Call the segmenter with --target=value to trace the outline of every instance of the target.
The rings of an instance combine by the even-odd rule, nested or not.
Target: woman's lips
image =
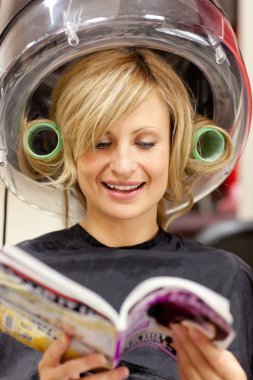
[[[103,187],[104,187],[110,196],[117,199],[131,199],[135,197],[143,188],[145,184],[145,182],[138,182],[118,183],[106,182],[102,182]]]

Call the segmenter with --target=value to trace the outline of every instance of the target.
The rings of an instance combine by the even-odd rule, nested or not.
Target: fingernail
[[[71,339],[68,335],[64,334],[62,334],[60,339],[61,339],[62,344],[67,345],[69,345],[71,340]]]
[[[94,360],[98,366],[104,366],[107,362],[106,357],[105,359],[104,355],[100,354],[96,353],[98,354],[94,354],[93,359],[94,357],[93,361]],[[86,356],[84,356],[84,360],[86,360]]]
[[[190,330],[189,328],[189,333],[190,337],[194,340],[197,340],[201,338],[201,334],[197,329],[193,328],[191,328]]]
[[[117,370],[119,374],[122,378],[123,379],[127,379],[129,375],[129,371],[127,367],[119,367]]]
[[[171,328],[172,329],[172,333],[174,337],[178,337],[180,338],[182,336],[183,332],[182,327],[178,324],[173,324]]]
[[[64,345],[67,341],[67,338],[65,334],[62,334],[60,338],[61,341]]]
[[[107,363],[107,358],[106,360],[105,356],[101,355],[100,354],[99,361],[101,364],[102,365],[106,365]]]

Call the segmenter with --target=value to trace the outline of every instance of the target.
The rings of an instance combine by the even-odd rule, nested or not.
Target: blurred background
[[[220,247],[236,253],[253,266],[253,148],[253,132],[252,127],[246,147],[234,170],[225,182],[215,191],[196,204],[191,212],[175,221],[171,226],[171,230],[183,236],[195,239],[203,243]],[[11,193],[5,189],[4,185],[0,178],[0,247],[5,244],[13,244],[53,230],[64,228],[64,221],[57,217],[33,208],[20,201]],[[252,18],[253,12],[253,0],[219,0],[223,7],[237,35],[252,86],[253,88],[253,46],[252,42],[253,28]],[[1,15],[1,1],[0,1],[0,19]]]

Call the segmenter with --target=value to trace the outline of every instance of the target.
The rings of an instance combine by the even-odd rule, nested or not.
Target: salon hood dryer
[[[182,76],[196,98],[196,109],[210,118],[230,134],[235,147],[233,156],[227,166],[203,181],[200,180],[194,191],[194,201],[198,200],[213,190],[229,175],[245,144],[251,119],[251,93],[247,75],[234,33],[218,1],[202,0],[37,0],[28,1],[1,0],[0,7],[0,175],[8,189],[25,202],[55,214],[60,214],[62,209],[63,192],[27,177],[20,169],[18,162],[18,149],[20,142],[20,131],[25,120],[40,117],[47,117],[52,89],[60,73],[68,64],[81,57],[92,52],[110,48],[140,46],[158,50]],[[70,217],[78,219],[82,210],[73,190],[70,190]],[[166,212],[171,213],[177,208],[169,204]],[[183,199],[177,209],[184,205]]]

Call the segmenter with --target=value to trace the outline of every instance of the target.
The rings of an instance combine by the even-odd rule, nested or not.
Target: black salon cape
[[[253,380],[253,277],[251,269],[236,256],[219,250],[203,246],[193,241],[186,240],[168,234],[161,230],[156,238],[148,242],[129,248],[109,248],[104,246],[92,237],[78,224],[68,229],[54,232],[35,239],[23,242],[20,246],[55,269],[95,291],[107,300],[114,308],[119,309],[123,301],[131,289],[144,279],[155,276],[175,276],[193,280],[212,289],[228,298],[231,303],[231,310],[234,317],[234,325],[237,335],[230,348],[239,361],[246,372],[249,380]],[[0,340],[0,380],[38,380],[37,366],[41,356],[39,352],[31,349],[1,333]],[[178,379],[176,362],[163,352],[150,347],[136,349],[124,355],[121,363],[126,364],[130,370],[129,380],[145,379],[152,380],[164,379],[169,380]]]

